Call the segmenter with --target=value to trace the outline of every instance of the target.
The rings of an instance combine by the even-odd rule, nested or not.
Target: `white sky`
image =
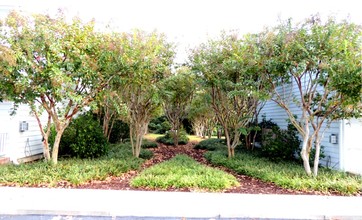
[[[234,0],[117,0],[100,0],[102,1],[82,0],[0,0],[0,7],[3,5],[19,5],[24,9],[37,12],[42,12],[55,13],[58,8],[62,8],[72,15],[78,15],[85,20],[89,20],[94,17],[98,21],[106,24],[110,23],[123,31],[127,31],[134,28],[139,28],[148,31],[156,30],[164,33],[168,36],[169,40],[178,44],[178,61],[182,61],[186,55],[185,50],[205,41],[210,37],[218,36],[221,30],[238,30],[242,33],[255,32],[262,30],[264,26],[272,26],[276,24],[279,18],[284,20],[290,17],[298,21],[308,17],[313,14],[319,13],[323,17],[330,15],[334,15],[339,18],[345,18],[349,17],[353,22],[362,24],[362,19],[361,4],[359,0],[286,0],[256,0],[252,1]]]

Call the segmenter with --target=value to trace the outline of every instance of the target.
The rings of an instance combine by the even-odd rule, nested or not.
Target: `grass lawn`
[[[277,163],[253,154],[252,153],[243,151],[236,153],[235,158],[229,159],[227,157],[227,152],[225,151],[210,151],[205,154],[205,156],[212,164],[229,168],[237,172],[237,173],[255,177],[264,181],[274,183],[279,186],[286,188],[300,190],[313,190],[325,192],[338,192],[344,195],[351,195],[362,192],[362,177],[360,176],[350,175],[343,172],[320,168],[318,177],[310,177],[305,174],[302,164],[289,162],[281,162]]]
[[[149,133],[145,135],[144,138],[145,139],[151,141],[156,141],[157,138],[165,135],[163,134],[157,134]]]
[[[6,165],[0,166],[0,185],[36,186],[40,185],[55,186],[60,182],[65,181],[71,183],[69,184],[78,185],[84,183],[90,180],[103,180],[110,176],[118,176],[130,170],[136,170],[140,168],[144,160],[132,156],[131,147],[126,144],[120,144],[118,145],[112,145],[108,155],[102,157],[97,159],[64,159],[60,158],[58,164],[54,166],[48,163],[41,161],[16,165]],[[142,153],[148,156],[147,150],[143,150]]]
[[[220,191],[239,184],[235,177],[222,171],[200,164],[193,159],[185,155],[178,155],[170,160],[161,163],[144,170],[136,177],[131,181],[131,185],[135,187],[158,188],[164,189],[171,188],[190,188],[211,191]]]

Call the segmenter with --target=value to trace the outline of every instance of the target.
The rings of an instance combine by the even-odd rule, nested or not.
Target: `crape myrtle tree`
[[[211,40],[207,43],[201,45],[192,51],[190,58],[192,66],[203,78],[211,96],[211,103],[218,121],[223,128],[228,149],[228,156],[233,157],[235,148],[239,143],[240,136],[245,130],[251,120],[260,98],[267,98],[267,93],[263,83],[264,82],[261,74],[259,74],[258,55],[258,48],[256,44],[257,36],[253,35],[247,35],[240,39],[236,34],[232,33],[228,35],[223,33],[219,40]]]
[[[194,131],[197,136],[205,138],[207,135],[210,139],[216,125],[217,120],[211,104],[211,95],[207,92],[206,88],[201,88],[195,92],[194,97],[190,106],[190,109],[187,117],[191,120],[191,123]]]
[[[312,172],[309,162],[309,157],[313,145],[316,151],[314,161],[313,175],[317,177],[321,142],[325,129],[329,127],[330,123],[338,119],[361,116],[362,72],[362,37],[361,26],[345,21],[337,22],[333,17],[324,22],[317,16],[313,16],[303,22],[295,25],[289,20],[270,30],[260,34],[260,44],[263,52],[265,73],[273,87],[273,100],[286,111],[291,122],[299,132],[302,138],[301,157],[307,174],[311,176]],[[298,118],[292,113],[291,104],[298,106],[302,114]],[[295,85],[297,93],[293,95],[292,90]]]
[[[122,90],[121,82],[126,75],[123,70],[125,68],[123,65],[123,57],[125,54],[123,48],[123,39],[122,41],[123,34],[118,32],[113,31],[103,35],[103,48],[102,59],[106,65],[101,65],[101,71],[108,75],[112,75],[112,79],[108,85],[99,93],[93,105],[92,106],[92,110],[97,114],[99,121],[102,126],[103,132],[108,141],[110,140],[111,133],[116,120],[126,121],[127,113],[127,109],[124,102],[123,103],[122,94],[118,91]]]
[[[46,160],[57,164],[59,144],[62,134],[74,116],[86,106],[90,104],[98,93],[107,85],[108,77],[101,72],[99,67],[107,63],[102,63],[102,46],[104,42],[99,34],[94,31],[94,22],[84,23],[78,18],[68,21],[61,12],[55,17],[40,14],[29,16],[22,15],[16,12],[11,12],[1,23],[0,36],[1,40],[0,51],[1,73],[6,83],[8,97],[18,103],[24,103],[29,105],[38,122],[44,141],[44,155]],[[51,123],[55,124],[56,135],[51,154],[48,140],[50,132]],[[44,125],[40,116],[45,112],[47,116],[47,121]]]
[[[171,130],[174,141],[174,145],[178,146],[179,139],[182,122],[186,117],[195,91],[196,87],[195,75],[191,73],[190,67],[182,66],[177,69],[175,74],[168,77],[163,80],[161,84],[160,94],[162,101],[163,108],[166,116],[171,125]]]
[[[123,68],[121,72],[122,77],[120,77],[116,87],[121,95],[123,101],[126,105],[127,111],[127,118],[130,128],[130,138],[132,147],[133,155],[139,158],[143,136],[147,131],[148,125],[153,116],[158,112],[161,104],[159,96],[159,89],[160,83],[164,78],[170,74],[174,56],[174,49],[172,44],[167,41],[165,36],[156,32],[148,33],[138,30],[134,30],[133,32],[123,35],[121,40],[122,47],[119,51],[123,53],[118,62]]]

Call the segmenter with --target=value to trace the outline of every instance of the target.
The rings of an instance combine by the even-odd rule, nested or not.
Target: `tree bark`
[[[319,163],[320,153],[320,143],[321,139],[318,134],[319,130],[316,134],[315,139],[315,156],[314,160],[313,175],[316,177],[318,174]]]
[[[303,161],[303,165],[306,173],[310,176],[312,172],[311,173],[311,169],[309,161],[309,149],[310,147],[308,146],[310,142],[309,139],[309,129],[307,129],[306,134],[307,135],[303,137],[302,149],[300,154]]]
[[[65,124],[56,126],[56,132],[57,132],[54,143],[52,151],[52,162],[55,166],[57,164],[58,160],[59,145],[61,140],[61,138],[63,134],[66,127],[68,126],[69,122],[68,120]]]

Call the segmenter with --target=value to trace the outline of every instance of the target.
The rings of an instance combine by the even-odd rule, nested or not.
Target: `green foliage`
[[[223,128],[226,137],[229,156],[232,157],[235,148],[239,143],[239,138],[242,131],[240,128],[245,128],[251,121],[259,101],[265,99],[269,96],[269,92],[268,83],[264,81],[261,72],[261,65],[255,65],[259,62],[258,49],[258,44],[259,38],[255,35],[247,35],[240,37],[235,33],[226,34],[222,33],[220,39],[216,40],[211,40],[195,49],[190,57],[193,68],[202,78],[211,97],[213,109],[219,122]]]
[[[108,144],[106,139],[104,136],[103,131],[97,120],[88,114],[84,114],[79,116],[71,122],[67,129],[65,130],[62,138],[60,143],[59,154],[61,156],[67,156],[79,158],[96,158],[106,154],[108,149]],[[53,141],[56,133],[52,132],[50,139]]]
[[[112,146],[111,151],[107,154],[109,155],[108,157],[112,159],[113,158],[118,159],[116,158],[123,159],[133,157],[131,144],[128,142],[126,143],[125,143],[110,145]],[[141,149],[139,158],[146,159],[146,160],[152,158],[153,156],[153,152],[147,149]]]
[[[325,192],[338,192],[345,195],[351,195],[362,192],[362,177],[349,175],[345,173],[334,171],[327,169],[321,169],[318,177],[310,177],[305,175],[303,168],[299,165],[294,163],[281,161],[279,162],[272,162],[266,158],[260,157],[255,154],[252,154],[248,151],[242,152],[238,152],[234,158],[228,160],[226,151],[210,151],[205,154],[206,159],[213,164],[217,166],[224,166],[240,174],[246,175],[260,179],[264,181],[273,183],[284,188],[291,189],[308,191],[313,190]]]
[[[207,139],[200,142],[198,144],[194,146],[194,149],[202,149],[210,151],[225,149],[226,149],[227,145],[226,147],[225,139],[221,139],[211,138],[212,139]]]
[[[149,125],[148,126],[149,132],[157,134],[164,134],[171,129],[171,126],[169,122],[168,121],[166,116],[161,116],[159,117],[154,119],[150,121]]]
[[[91,103],[94,98],[108,83],[112,78],[107,71],[104,71],[111,62],[106,62],[103,55],[108,52],[106,48],[105,35],[94,30],[94,22],[85,23],[78,18],[69,19],[61,12],[54,16],[38,14],[27,14],[13,11],[0,22],[0,60],[2,73],[1,78],[2,83],[6,82],[6,87],[12,90],[6,90],[8,98],[18,103],[28,104],[32,112],[38,119],[44,113],[48,114],[48,126],[51,119],[55,126],[58,137],[54,143],[51,157],[48,147],[48,132],[43,132],[44,142],[44,154],[47,160],[52,159],[53,163],[57,163],[59,141],[62,133],[74,116]],[[41,124],[41,131],[47,125]]]
[[[120,176],[130,170],[136,170],[140,169],[144,159],[139,159],[132,156],[131,147],[130,145],[111,145],[108,154],[96,159],[81,159],[61,158],[57,166],[54,166],[49,163],[42,161],[17,165],[8,165],[0,166],[0,184],[26,186],[46,186],[55,187],[59,184],[64,184],[64,182],[74,185],[80,185],[92,180],[104,180],[110,176]]]
[[[264,128],[263,133],[262,141],[262,145],[261,149],[262,155],[272,160],[278,161],[287,160],[291,161],[296,159],[296,155],[300,148],[300,144],[301,142],[298,137],[298,133],[294,126],[289,123],[287,130],[280,129],[278,126],[273,126],[268,129]],[[270,122],[267,124],[271,124]]]
[[[131,181],[131,186],[136,187],[159,188],[164,189],[171,188],[190,188],[202,190],[219,191],[235,186],[239,184],[235,177],[220,170],[208,167],[200,164],[191,158],[185,155],[178,155],[170,160],[156,165],[142,171],[140,175],[136,177]]]
[[[147,130],[147,126],[159,109],[161,102],[159,95],[159,91],[160,83],[164,78],[170,74],[173,60],[175,52],[172,44],[168,42],[165,36],[156,32],[149,33],[139,30],[135,30],[131,33],[123,34],[121,38],[122,46],[122,50],[116,49],[122,58],[115,62],[120,65],[120,72],[118,81],[119,85],[114,88],[122,97],[123,102],[126,104],[128,111],[127,118],[130,128],[130,136],[131,140],[136,140],[132,144],[133,151],[136,157],[138,157],[141,149],[141,141]]]
[[[174,145],[174,133],[171,131],[167,131],[165,135],[157,138],[156,141],[160,143],[162,143],[168,145]],[[179,133],[179,143],[180,145],[184,145],[188,143],[189,139],[186,132],[183,130],[182,129]]]
[[[142,143],[141,147],[144,148],[157,148],[158,146],[156,142],[145,139],[142,141]]]
[[[160,96],[163,102],[164,111],[167,118],[171,125],[171,131],[177,131],[181,129],[183,121],[187,116],[192,99],[197,86],[196,81],[196,75],[192,74],[190,69],[186,66],[182,66],[177,69],[175,74],[169,77],[164,79],[161,85]],[[178,132],[174,132],[174,144],[177,145],[180,137]]]
[[[121,120],[116,120],[114,123],[113,127],[110,134],[109,142],[112,143],[119,143],[128,138],[129,138],[129,125],[123,121]]]

